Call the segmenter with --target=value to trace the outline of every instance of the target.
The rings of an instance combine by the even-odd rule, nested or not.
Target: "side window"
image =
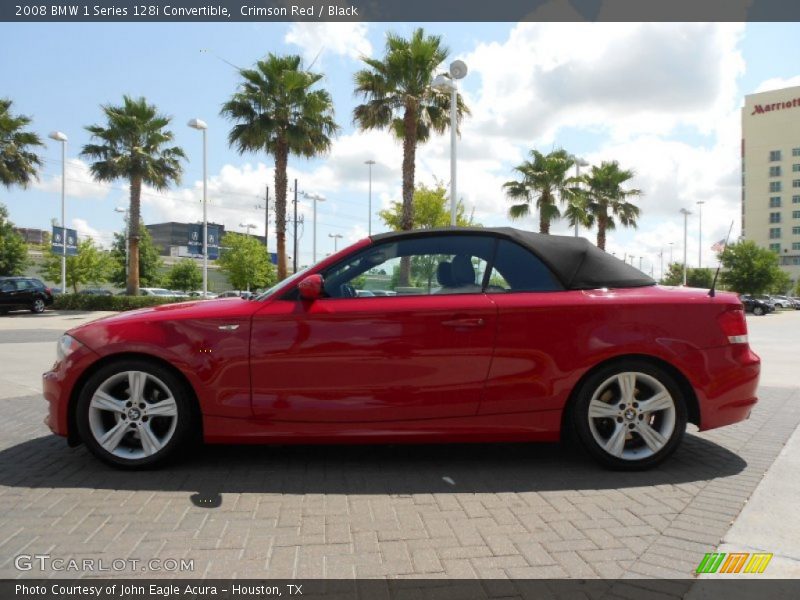
[[[6,281],[1,283],[0,286],[0,292],[10,292],[15,291],[16,287],[13,281]]]
[[[518,292],[525,291],[558,291],[564,289],[542,261],[532,253],[516,243],[506,240],[500,240],[494,262],[487,289],[488,293]]]
[[[481,293],[483,277],[494,248],[494,238],[480,235],[440,235],[422,237],[381,244],[365,250],[335,266],[324,274],[326,295],[333,298],[350,297],[361,297],[366,298],[386,296]]]

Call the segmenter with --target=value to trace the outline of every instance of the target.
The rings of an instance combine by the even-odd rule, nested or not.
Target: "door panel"
[[[487,295],[479,293],[421,296],[330,298],[313,301],[278,300],[269,304],[254,316],[251,343],[253,409],[256,417],[278,421],[333,422],[365,422],[439,418],[473,415],[477,412],[491,361],[496,328],[497,310],[494,303]]]

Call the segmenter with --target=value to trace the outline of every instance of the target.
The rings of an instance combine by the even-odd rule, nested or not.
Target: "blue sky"
[[[442,35],[454,58],[464,58],[471,68],[462,88],[474,113],[463,129],[459,166],[459,195],[484,225],[507,224],[507,203],[498,188],[529,149],[563,147],[591,161],[615,159],[638,173],[634,184],[645,191],[639,230],[613,232],[610,250],[644,257],[645,270],[654,265],[658,276],[657,252],[672,242],[677,253],[683,240],[679,208],[705,200],[704,247],[723,237],[732,218],[738,230],[738,111],[744,94],[760,89],[799,84],[800,28],[797,24],[422,24],[427,31]],[[239,223],[254,223],[263,234],[263,214],[254,208],[266,184],[272,185],[272,158],[260,154],[240,156],[225,143],[230,124],[218,116],[219,108],[239,82],[235,66],[248,67],[268,52],[301,54],[325,75],[324,85],[332,94],[342,132],[329,156],[314,160],[290,159],[290,177],[299,177],[301,190],[323,194],[328,200],[319,205],[318,246],[321,255],[333,249],[329,234],[342,234],[348,242],[364,236],[367,229],[367,159],[375,159],[373,204],[376,209],[399,197],[401,149],[386,133],[357,133],[352,124],[352,78],[362,54],[381,55],[386,29],[408,34],[418,24],[133,24],[0,24],[0,95],[14,100],[14,110],[33,117],[32,128],[48,141],[41,182],[26,190],[0,190],[0,197],[18,226],[47,228],[60,211],[60,148],[45,136],[56,128],[68,134],[68,222],[105,245],[122,224],[114,209],[128,201],[123,181],[105,187],[92,182],[76,153],[89,140],[83,126],[101,121],[99,104],[119,102],[123,94],[142,95],[174,118],[172,128],[188,156],[182,186],[160,194],[146,193],[143,214],[146,223],[200,218],[201,139],[186,123],[197,116],[209,122],[210,219],[240,231]],[[449,180],[449,135],[420,148],[418,181]],[[301,242],[301,264],[311,261],[310,208],[305,201],[300,210],[309,217]],[[691,224],[689,248],[697,249],[696,225]],[[533,230],[535,219],[517,224]],[[372,231],[384,229],[376,215]],[[554,232],[567,232],[566,224],[557,224]]]

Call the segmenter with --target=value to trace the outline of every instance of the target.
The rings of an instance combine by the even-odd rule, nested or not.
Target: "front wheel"
[[[132,469],[151,467],[168,459],[187,441],[191,427],[192,413],[188,393],[181,381],[170,371],[159,365],[140,360],[122,360],[105,366],[89,378],[81,391],[77,406],[77,423],[80,436],[91,452],[105,462],[119,468]]]
[[[37,297],[39,298],[35,298],[31,306],[31,312],[34,313],[39,314],[44,312],[46,306],[45,302],[43,298]]]
[[[685,432],[688,417],[683,393],[673,377],[663,369],[644,361],[630,360],[603,368],[590,376],[578,390],[572,413],[573,425],[581,443],[594,458],[606,466],[620,470],[638,470],[650,468],[660,463],[676,450]]]
[[[759,306],[755,306],[753,309],[753,314],[757,316],[761,316],[764,315],[764,310],[763,308]]]

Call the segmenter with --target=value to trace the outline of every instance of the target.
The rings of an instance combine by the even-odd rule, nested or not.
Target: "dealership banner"
[[[199,255],[203,255],[203,241],[202,243],[203,228],[203,224],[192,224],[189,229],[188,250],[190,254]],[[219,237],[220,233],[218,225],[207,225],[207,231],[208,237],[207,242],[208,258],[215,261],[219,256]]]
[[[52,226],[51,246],[52,252],[56,254],[63,254],[64,250],[64,241],[66,238],[66,256],[73,256],[77,255],[77,244],[78,238],[76,230],[67,228],[66,231],[66,235],[64,228],[57,226]]]
[[[482,0],[330,0],[91,0],[86,1],[56,0],[24,1],[4,0],[0,5],[0,21],[19,22],[154,22],[219,21],[223,22],[350,21],[390,22],[395,21],[448,22],[570,22],[589,21],[612,22],[687,22],[728,21],[792,22],[800,20],[800,2],[779,0],[642,0],[629,1],[613,0],[503,0],[499,3]]]

